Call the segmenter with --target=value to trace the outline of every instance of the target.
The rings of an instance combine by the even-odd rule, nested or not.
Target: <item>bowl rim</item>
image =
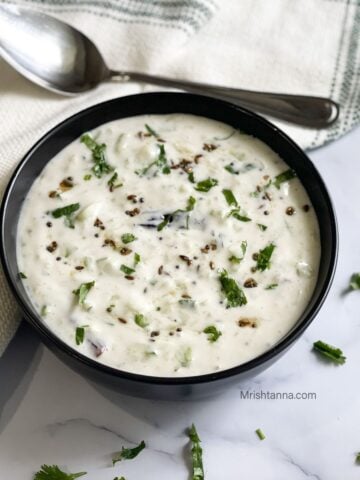
[[[324,181],[313,163],[303,150],[285,133],[275,125],[263,117],[245,108],[223,100],[202,95],[179,92],[163,92],[142,93],[118,97],[92,105],[79,111],[57,124],[45,133],[27,152],[22,158],[11,175],[4,192],[0,208],[0,220],[1,226],[0,241],[0,257],[6,280],[26,320],[33,326],[47,346],[53,345],[60,351],[71,357],[76,362],[95,370],[110,377],[117,377],[139,384],[175,386],[183,386],[209,383],[236,376],[240,374],[254,370],[263,364],[267,363],[294,343],[312,322],[325,301],[333,281],[338,257],[338,226],[334,206]],[[277,343],[260,355],[246,362],[227,369],[205,374],[179,377],[161,377],[124,371],[99,362],[81,353],[58,337],[41,319],[39,315],[34,315],[29,311],[26,300],[18,290],[16,280],[13,276],[8,265],[7,254],[4,247],[5,225],[5,213],[16,181],[21,174],[23,168],[41,146],[60,132],[69,123],[90,114],[97,109],[104,109],[124,100],[128,101],[135,97],[158,97],[159,101],[164,101],[165,97],[186,96],[207,102],[212,102],[215,109],[217,105],[250,116],[288,144],[298,156],[301,156],[322,192],[326,203],[329,216],[332,240],[332,247],[330,255],[330,264],[324,280],[322,289],[318,294],[314,304],[302,321],[294,327],[281,339]],[[129,118],[135,115],[130,115],[120,118]],[[183,113],[180,110],[172,113]]]

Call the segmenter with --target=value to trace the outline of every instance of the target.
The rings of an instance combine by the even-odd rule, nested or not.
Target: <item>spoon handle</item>
[[[146,82],[151,84],[181,89],[195,93],[208,95],[235,103],[241,106],[293,123],[307,127],[320,129],[329,127],[336,121],[339,115],[339,105],[331,99],[320,97],[251,91],[233,88],[224,87],[167,78],[134,72],[121,72],[111,71],[111,77],[119,79],[123,81],[131,81]]]

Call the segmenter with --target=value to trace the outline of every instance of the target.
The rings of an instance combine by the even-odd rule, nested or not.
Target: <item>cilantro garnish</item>
[[[113,192],[114,190],[115,189],[123,186],[123,183],[119,183],[117,184],[115,183],[118,177],[118,173],[116,171],[108,181],[107,183],[109,187],[110,192]]]
[[[20,271],[18,274],[19,278],[23,279],[27,279],[28,278],[25,273]]]
[[[147,174],[150,169],[154,166],[155,166],[164,174],[170,174],[171,171],[168,162],[166,154],[164,145],[162,144],[157,144],[158,149],[159,147],[159,152],[158,157],[155,161],[151,162],[148,166],[140,170],[134,172],[140,176],[143,176]]]
[[[266,437],[262,430],[259,428],[255,431],[260,440],[264,440]]]
[[[276,283],[272,283],[274,284],[270,284],[265,287],[265,290],[272,290],[278,287],[278,284]]]
[[[296,177],[296,173],[294,170],[290,169],[287,170],[277,175],[271,183],[273,185],[278,189],[280,189],[281,184],[290,180]]]
[[[247,241],[242,241],[241,244],[241,251],[242,255],[240,256],[232,255],[229,257],[229,261],[232,263],[234,263],[238,264],[244,259],[247,248]]]
[[[319,341],[315,342],[313,345],[314,350],[318,352],[322,355],[334,362],[338,364],[344,364],[346,360],[346,358],[343,354],[342,350],[338,348],[319,340]]]
[[[217,329],[216,326],[212,325],[210,325],[203,330],[203,333],[207,334],[208,340],[208,341],[212,343],[217,341],[218,339],[222,334],[222,332]]]
[[[351,290],[356,290],[360,289],[360,273],[353,273],[351,277],[349,286]]]
[[[235,218],[240,221],[247,222],[252,220],[246,215],[246,214],[242,212],[240,207],[232,191],[228,189],[224,189],[222,192],[228,205],[230,206],[234,206],[235,208],[231,210],[227,216],[229,217],[231,216]]]
[[[243,291],[234,279],[228,277],[228,274],[226,270],[223,270],[220,274],[219,279],[221,286],[222,292],[226,295],[227,303],[226,308],[231,308],[241,306],[247,304],[247,299]]]
[[[134,269],[123,264],[122,264],[120,268],[121,271],[126,275],[130,275],[135,272],[135,269]]]
[[[134,318],[135,323],[142,328],[144,328],[149,325],[149,323],[145,316],[143,314],[137,313]]]
[[[191,442],[192,471],[191,480],[204,480],[204,472],[202,456],[202,452],[201,441],[198,435],[196,428],[193,423],[188,432],[188,435]]]
[[[258,223],[257,225],[260,230],[263,231],[267,230],[268,227],[266,225]]]
[[[121,234],[121,239],[124,244],[127,244],[132,242],[138,239],[137,238],[135,235],[134,235],[130,233],[126,233],[122,235]]]
[[[157,226],[157,230],[160,231],[167,226],[169,222],[173,220],[174,217],[180,213],[184,213],[189,212],[193,210],[196,203],[196,199],[194,197],[190,196],[187,201],[187,205],[185,209],[178,209],[173,212],[169,214],[165,214],[164,216],[164,220]]]
[[[158,133],[147,124],[145,124],[145,127],[147,131],[150,135],[156,137],[154,138],[158,138],[160,137]]]
[[[54,465],[51,466],[47,465],[42,465],[41,470],[36,473],[33,480],[74,480],[86,474],[88,472],[80,472],[71,474],[68,474],[60,470],[58,466]]]
[[[58,208],[54,210],[51,212],[53,217],[57,219],[63,216],[65,217],[65,224],[70,228],[74,228],[73,218],[73,214],[80,208],[80,204],[78,203],[74,203],[76,204],[71,204],[64,207]]]
[[[133,448],[128,448],[122,447],[121,451],[115,454],[112,460],[113,465],[114,465],[118,462],[124,460],[129,460],[133,459],[138,456],[138,455],[146,446],[144,441],[140,441],[142,442],[137,446]]]
[[[228,205],[231,206],[238,206],[238,203],[232,191],[228,189],[223,189],[223,191],[222,192]]]
[[[270,269],[271,265],[271,257],[275,248],[275,244],[271,243],[270,244],[260,251],[257,255],[257,264],[256,266],[257,270],[263,271],[267,269]]]
[[[93,287],[95,285],[95,281],[91,281],[93,282],[83,283],[81,284],[78,289],[74,290],[72,293],[76,296],[78,297],[78,304],[84,307],[86,306],[85,301],[86,298],[89,292]]]
[[[213,178],[208,178],[208,179],[198,182],[194,188],[195,188],[195,190],[202,192],[207,192],[212,188],[217,185],[218,185],[218,180]]]
[[[75,339],[76,345],[79,345],[83,343],[85,335],[85,327],[77,327],[76,330],[75,335]]]
[[[81,142],[86,145],[91,152],[94,165],[91,170],[95,175],[96,177],[101,178],[105,174],[112,172],[115,169],[107,163],[105,155],[106,145],[104,144],[99,144],[88,134],[84,134],[81,138]]]

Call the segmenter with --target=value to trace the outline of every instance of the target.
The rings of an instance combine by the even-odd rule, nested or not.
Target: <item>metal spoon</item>
[[[35,83],[49,90],[66,95],[75,95],[92,89],[102,82],[112,79],[123,81],[131,81],[146,82],[157,85],[175,88],[220,98],[277,118],[312,128],[325,128],[334,123],[339,116],[339,105],[330,99],[318,97],[259,92],[203,84],[134,72],[116,71],[109,69],[98,49],[90,39],[74,28],[48,15],[13,5],[0,5],[0,53],[6,61],[20,73]]]

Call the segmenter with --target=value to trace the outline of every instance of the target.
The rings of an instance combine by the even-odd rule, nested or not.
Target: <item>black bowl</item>
[[[165,399],[194,398],[219,392],[226,386],[255,375],[271,365],[276,360],[295,342],[314,318],[324,301],[333,278],[337,256],[337,228],[334,210],[327,190],[319,174],[307,156],[294,142],[275,126],[256,114],[240,107],[213,98],[181,93],[150,93],[119,98],[96,105],[76,114],[51,130],[27,153],[12,176],[4,196],[1,208],[1,258],[8,281],[25,317],[40,335],[44,343],[67,364],[87,377],[127,394],[141,397]],[[126,117],[144,114],[165,114],[169,113],[185,113],[203,116],[228,124],[263,141],[277,153],[296,173],[306,189],[317,215],[321,237],[321,261],[316,288],[306,309],[290,332],[267,352],[244,364],[224,371],[198,376],[175,378],[162,378],[129,373],[106,366],[86,357],[65,343],[50,331],[35,310],[19,278],[15,245],[19,215],[24,200],[33,182],[47,163],[62,149],[85,132],[107,122]]]

